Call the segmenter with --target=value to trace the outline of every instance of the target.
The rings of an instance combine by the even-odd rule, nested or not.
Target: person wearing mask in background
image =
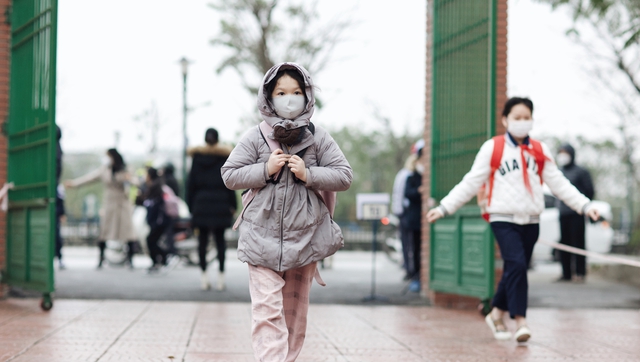
[[[105,185],[102,208],[100,215],[100,233],[98,241],[99,257],[98,269],[102,269],[107,240],[127,241],[127,262],[129,267],[133,269],[133,255],[137,247],[137,236],[134,229],[132,219],[133,208],[129,198],[127,187],[130,177],[121,154],[113,148],[107,151],[102,161],[103,166],[83,176],[73,180],[68,180],[63,184],[67,187],[74,188],[90,183],[102,181]]]
[[[310,121],[315,109],[314,84],[308,71],[296,63],[279,63],[267,71],[258,90],[257,106],[264,122],[247,130],[221,170],[226,187],[234,190],[249,189],[253,198],[247,203],[239,218],[238,259],[248,264],[252,313],[252,344],[256,361],[294,362],[301,351],[306,335],[309,295],[313,279],[323,286],[317,267],[317,262],[333,254],[343,246],[343,237],[339,227],[331,218],[334,192],[348,190],[353,178],[352,169],[338,145],[327,131]],[[276,143],[281,147],[272,150]]]
[[[148,271],[150,273],[158,272],[160,268],[168,265],[168,253],[159,246],[158,243],[161,237],[165,232],[171,221],[165,212],[164,207],[165,202],[163,188],[163,182],[155,168],[149,167],[147,171],[145,192],[141,196],[140,203],[147,209],[146,221],[150,229],[146,240],[152,264]]]
[[[192,226],[198,230],[198,249],[201,272],[201,290],[207,290],[211,288],[207,272],[207,254],[210,236],[213,235],[217,250],[217,257],[219,264],[216,287],[218,291],[224,290],[225,286],[224,277],[225,265],[226,243],[224,236],[225,230],[232,225],[232,219],[237,207],[237,201],[235,192],[227,188],[222,180],[221,169],[232,151],[232,146],[220,144],[217,130],[210,128],[205,131],[205,145],[189,149],[188,154],[193,158],[187,185],[187,204],[192,215]]]
[[[575,163],[575,149],[569,144],[563,144],[560,148],[556,158],[557,163],[565,177],[585,196],[592,199],[594,195],[594,189],[591,176],[589,172]],[[559,243],[585,250],[585,232],[586,226],[584,216],[577,213],[563,202],[558,199],[558,206],[560,217],[560,225],[561,239]],[[562,275],[557,281],[574,281],[580,283],[585,282],[586,270],[586,257],[563,251],[560,251],[560,258],[562,266]]]
[[[62,254],[63,240],[61,234],[61,225],[66,219],[66,215],[64,202],[65,194],[64,187],[60,183],[60,179],[62,171],[62,161],[63,153],[61,145],[61,141],[62,133],[60,127],[56,125],[57,137],[56,168],[56,213],[55,236],[55,255],[58,259],[59,270],[64,270],[65,266],[62,259]]]
[[[424,172],[424,166],[420,161],[423,148],[417,149],[417,157],[414,162],[414,170],[406,181],[404,197],[409,201],[407,206],[403,209],[403,216],[401,220],[402,227],[406,230],[412,257],[410,265],[413,267],[409,272],[411,281],[409,285],[409,291],[414,292],[419,292],[421,288],[420,281],[421,257],[422,196],[423,187],[422,186],[422,175]]]
[[[417,156],[413,151],[406,160],[404,166],[396,175],[394,180],[391,204],[391,212],[397,217],[400,222],[398,224],[398,231],[402,246],[403,258],[403,267],[405,270],[405,275],[403,279],[407,280],[411,279],[413,267],[413,262],[412,245],[407,235],[407,231],[403,226],[402,219],[405,207],[409,205],[409,200],[405,196],[405,189],[407,178],[414,172]]]
[[[547,184],[553,193],[575,210],[587,215],[596,221],[600,216],[589,199],[580,193],[563,175],[553,161],[552,154],[546,145],[529,137],[533,122],[533,102],[527,98],[513,97],[506,102],[502,112],[502,123],[508,132],[504,135],[495,137],[485,142],[480,149],[470,170],[442,201],[439,206],[431,209],[427,214],[427,221],[431,223],[447,215],[452,214],[476,195],[483,185],[488,185],[487,218],[500,249],[503,261],[503,274],[492,302],[493,308],[485,320],[496,339],[503,340],[512,338],[502,319],[507,314],[516,321],[515,339],[519,342],[527,342],[531,336],[531,332],[525,320],[528,302],[528,285],[527,272],[535,244],[539,235],[539,217],[544,209],[543,181]]]

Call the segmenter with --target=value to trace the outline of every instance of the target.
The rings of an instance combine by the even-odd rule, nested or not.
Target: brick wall
[[[426,54],[426,83],[425,106],[425,119],[424,132],[423,136],[425,143],[421,160],[425,165],[425,170],[422,178],[423,182],[424,193],[422,199],[422,237],[421,260],[421,284],[423,297],[427,297],[432,300],[434,299],[428,294],[429,289],[430,271],[429,265],[430,257],[430,224],[425,221],[425,212],[430,209],[429,200],[431,193],[431,163],[432,151],[430,146],[432,142],[431,132],[432,126],[432,65],[431,50],[433,46],[432,27],[433,21],[432,17],[434,0],[427,0],[427,18],[426,35],[427,39]]]
[[[8,112],[9,77],[10,45],[10,25],[7,24],[6,14],[5,10],[11,5],[11,0],[0,0],[0,124],[7,122]],[[0,133],[0,187],[7,181],[7,141],[4,134]],[[0,271],[4,270],[6,266],[6,219],[5,214],[0,211]],[[6,295],[6,287],[0,284],[0,298]]]
[[[431,148],[426,146],[421,160],[425,165],[425,172],[423,176],[423,186],[425,190],[423,199],[422,252],[421,279],[423,296],[428,298],[433,305],[449,308],[466,309],[474,309],[479,305],[480,299],[450,294],[429,291],[430,231],[430,226],[425,220],[424,214],[431,208],[428,200],[431,193]],[[505,130],[501,120],[501,114],[502,108],[507,99],[507,0],[498,0],[498,5],[496,47],[496,64],[497,68],[496,77],[496,134],[502,134]],[[426,145],[431,145],[431,135],[432,121],[431,116],[432,102],[432,88],[431,84],[432,74],[431,63],[432,65],[431,51],[433,42],[432,33],[432,19],[434,0],[427,0],[427,19],[426,82],[425,121],[424,138]],[[502,263],[497,245],[496,250],[495,276],[497,284],[502,275]]]

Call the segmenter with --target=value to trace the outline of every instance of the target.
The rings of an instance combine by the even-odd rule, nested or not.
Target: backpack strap
[[[261,136],[272,152],[280,148],[280,144],[276,140],[266,137],[265,134],[269,134],[274,130],[271,126],[264,121],[259,124],[258,128]],[[282,176],[282,171],[279,171],[276,177],[268,180],[267,182],[278,184]]]
[[[494,184],[495,172],[499,169],[504,149],[505,143],[505,135],[501,135],[493,137],[494,142],[494,146],[493,150],[490,164],[491,168],[489,179],[489,187],[487,199],[487,207],[491,204],[492,193]]]
[[[266,137],[265,134],[267,135],[273,132],[273,128],[267,123],[263,120],[259,125],[259,130],[262,137],[265,142],[269,147],[272,152],[280,148],[280,144],[276,140]]]

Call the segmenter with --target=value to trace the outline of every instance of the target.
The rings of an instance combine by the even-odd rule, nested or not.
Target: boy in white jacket
[[[502,121],[508,133],[485,142],[478,153],[471,169],[441,202],[439,206],[430,210],[427,214],[427,222],[434,222],[440,218],[453,213],[477,194],[484,184],[490,196],[486,208],[493,232],[498,243],[504,263],[503,275],[492,303],[493,308],[486,320],[496,339],[511,339],[511,334],[506,328],[503,321],[504,314],[508,311],[511,318],[516,319],[517,327],[515,337],[518,342],[525,342],[530,338],[531,332],[526,324],[526,314],[528,294],[527,271],[535,243],[539,235],[539,216],[544,209],[542,182],[546,182],[552,192],[566,204],[579,213],[584,213],[596,221],[599,217],[598,211],[591,207],[590,200],[583,195],[566,179],[553,161],[552,154],[546,145],[530,139],[528,135],[533,125],[532,115],[533,105],[530,99],[514,97],[507,101],[502,113]],[[496,144],[503,147],[499,167],[493,169],[494,148]],[[491,170],[495,170],[492,177]]]

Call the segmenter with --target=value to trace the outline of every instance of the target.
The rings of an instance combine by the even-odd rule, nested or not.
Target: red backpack
[[[491,161],[491,169],[488,182],[483,185],[477,196],[478,204],[482,210],[482,217],[487,221],[489,221],[489,215],[486,211],[486,209],[491,203],[495,174],[500,167],[505,144],[506,140],[505,135],[493,136],[494,146]],[[548,159],[544,154],[542,146],[540,142],[530,138],[531,149],[529,151],[534,157],[538,167],[537,173],[539,174],[541,185],[543,182],[542,176],[546,160]]]

